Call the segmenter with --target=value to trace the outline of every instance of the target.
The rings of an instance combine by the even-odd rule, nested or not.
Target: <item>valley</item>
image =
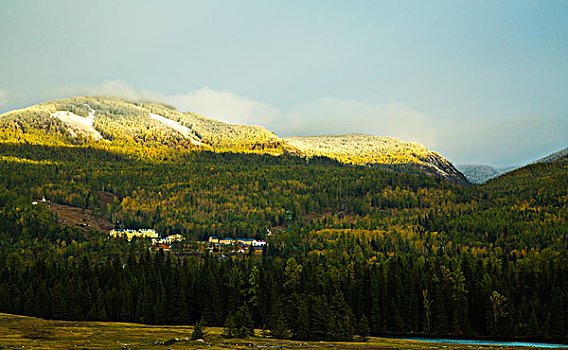
[[[232,1],[55,1],[0,1],[0,350],[55,349],[63,350],[296,349],[436,349],[454,350],[568,348],[568,18],[568,1]]]
[[[420,145],[395,139],[361,135],[346,135],[284,140],[264,128],[226,124],[162,104],[93,97],[81,97],[53,101],[0,116],[0,312],[68,322],[103,322],[111,329],[127,323],[140,328],[169,324],[163,340],[203,321],[217,333],[225,333],[213,346],[242,341],[259,345],[258,328],[283,343],[325,341],[324,347],[342,347],[355,340],[370,337],[368,343],[355,343],[353,347],[415,347],[414,343],[374,338],[387,335],[416,335],[446,337],[486,337],[565,342],[568,326],[568,254],[566,248],[568,233],[568,159],[564,154],[549,162],[531,164],[478,185],[470,185],[451,163]],[[131,230],[152,229],[162,238],[183,237],[179,247],[164,250],[141,239],[109,238],[109,230],[116,226]],[[52,113],[72,113],[82,119],[94,115],[93,127],[105,140],[82,135]],[[219,247],[209,252],[207,240],[214,236],[223,239],[237,238],[267,243],[261,247]],[[149,346],[150,339],[144,335],[139,347]],[[108,338],[99,332],[102,348]]]

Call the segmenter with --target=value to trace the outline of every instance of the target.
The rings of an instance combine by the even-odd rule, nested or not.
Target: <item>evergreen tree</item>
[[[494,333],[497,334],[499,330],[499,325],[498,321],[503,317],[507,315],[506,306],[507,298],[496,291],[493,291],[491,297],[490,295],[490,300],[492,304],[493,311],[494,329]]]
[[[238,308],[235,314],[234,318],[234,322],[236,330],[236,336],[240,338],[246,338],[250,336],[254,335],[254,326],[252,316],[249,309],[248,305],[245,303]]]
[[[364,313],[359,319],[355,333],[359,336],[362,341],[366,341],[369,339],[370,333],[370,329],[369,322]]]
[[[271,334],[274,338],[285,339],[286,339],[290,336],[290,332],[287,326],[286,321],[286,320],[281,309],[280,309],[275,319],[271,328],[270,327]]]
[[[225,321],[223,335],[223,337],[228,338],[233,338],[238,336],[238,332],[237,327],[233,318],[232,312],[231,314],[230,312]]]
[[[308,308],[305,300],[301,299],[297,307],[297,316],[296,321],[292,323],[293,327],[292,331],[293,333],[293,338],[299,340],[306,340],[311,338],[312,332],[310,326],[310,316]]]
[[[205,332],[205,328],[201,320],[200,320],[195,323],[191,338],[193,340],[202,339],[204,336]]]

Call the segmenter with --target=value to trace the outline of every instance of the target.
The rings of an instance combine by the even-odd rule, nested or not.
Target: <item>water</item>
[[[462,345],[483,345],[506,346],[531,347],[542,348],[568,348],[568,345],[564,344],[554,344],[533,342],[511,341],[502,341],[480,340],[455,339],[433,338],[406,337],[389,337],[395,339],[418,341],[437,343],[464,344]]]

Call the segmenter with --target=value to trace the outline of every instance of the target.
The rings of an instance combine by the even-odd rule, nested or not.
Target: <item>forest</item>
[[[50,133],[11,126],[3,125],[0,152],[0,312],[37,316],[50,319],[124,321],[152,324],[203,324],[225,327],[227,336],[246,337],[257,327],[274,337],[304,340],[349,340],[384,334],[417,334],[453,336],[568,340],[568,158],[551,163],[530,165],[480,186],[457,186],[435,177],[339,163],[331,158],[196,150],[180,141],[117,139],[110,143],[71,138],[54,124]],[[152,228],[164,235],[180,233],[189,241],[204,240],[210,236],[266,238],[268,246],[260,257],[251,253],[241,257],[185,256],[147,250],[143,242],[109,239],[106,233],[61,225],[46,206],[32,204],[39,199],[91,210],[93,214],[126,228]],[[101,202],[101,193],[114,199]]]

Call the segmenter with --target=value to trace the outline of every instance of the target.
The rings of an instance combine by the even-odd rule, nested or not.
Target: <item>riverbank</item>
[[[505,346],[510,347],[520,347],[543,348],[568,348],[568,344],[564,344],[551,342],[544,342],[521,340],[499,340],[477,339],[468,339],[446,338],[424,337],[405,337],[389,336],[388,339],[392,339],[410,341],[415,341],[431,343],[456,344],[463,345]]]
[[[212,350],[227,349],[349,349],[444,349],[448,350],[467,349],[502,349],[503,345],[493,345],[445,343],[426,343],[420,340],[372,337],[366,342],[302,342],[261,337],[260,330],[255,331],[256,337],[245,339],[225,339],[221,336],[223,329],[216,327],[208,327],[203,341],[190,340],[193,330],[191,326],[162,326],[127,323],[97,322],[80,322],[45,320],[31,317],[0,314],[0,349],[72,349],[91,350],[100,349],[141,350],[146,349],[163,350],[171,348],[176,350],[191,349],[208,349]],[[511,346],[506,349],[528,349],[521,346]]]

